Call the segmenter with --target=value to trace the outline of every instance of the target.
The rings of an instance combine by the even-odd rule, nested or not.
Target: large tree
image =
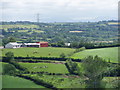
[[[8,62],[12,62],[10,61],[14,60],[14,53],[12,52],[7,52],[5,55],[7,63]]]
[[[104,74],[106,71],[108,64],[109,63],[105,62],[106,61],[101,58],[97,56],[93,57],[94,56],[90,56],[86,58],[83,60],[82,66],[84,70],[84,75],[89,79],[86,80],[86,84],[87,86],[85,87],[90,88],[101,88],[102,86],[101,87],[101,82],[104,76]]]

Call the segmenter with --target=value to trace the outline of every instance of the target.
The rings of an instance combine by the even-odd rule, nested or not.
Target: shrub
[[[16,70],[15,66],[14,66],[11,64],[3,64],[3,74],[7,74],[12,75],[16,72]]]
[[[6,56],[6,61],[8,62],[12,62],[10,61],[14,60],[14,56],[13,52],[8,52],[4,55]]]

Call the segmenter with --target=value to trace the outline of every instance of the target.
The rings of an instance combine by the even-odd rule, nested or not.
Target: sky
[[[39,12],[39,16],[40,22],[84,22],[88,21],[92,22],[94,21],[111,20],[117,20],[118,18],[118,1],[120,0],[1,0],[0,5],[0,10],[1,14],[0,17],[0,21],[32,21],[36,22],[37,20],[37,15]]]

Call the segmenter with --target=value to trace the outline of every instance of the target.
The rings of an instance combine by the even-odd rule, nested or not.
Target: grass
[[[83,51],[77,53],[72,56],[72,58],[77,58],[82,59],[86,57],[91,55],[94,56],[99,55],[97,56],[101,57],[107,61],[110,60],[111,62],[118,63],[118,47],[113,47],[111,48],[106,48],[94,49],[90,49]]]
[[[0,74],[2,71],[2,62],[0,62]]]
[[[5,53],[9,51],[13,52],[14,54],[14,56],[27,57],[28,54],[31,58],[31,56],[38,57],[59,57],[61,53],[65,53],[63,54],[67,55],[75,50],[76,49],[65,48],[61,48],[47,47],[42,47],[40,48],[24,48],[10,49],[2,49],[2,55],[5,56]],[[36,52],[38,53],[33,53]]]
[[[102,81],[105,82],[106,85],[105,88],[114,88],[120,86],[118,85],[119,83],[120,78],[118,77],[104,77]]]
[[[48,63],[18,63],[22,66],[25,67],[30,71],[37,72],[45,71],[43,72],[56,73],[62,73],[63,74],[68,73],[68,71],[65,65],[64,64],[60,64]]]
[[[2,74],[1,76],[2,70],[2,62],[0,62],[0,89],[2,90]]]
[[[18,30],[18,32],[28,32],[28,30]]]
[[[39,28],[39,26],[37,25],[32,25],[34,24],[29,25],[25,25],[18,24],[14,25],[0,25],[0,29],[2,29],[2,28],[6,30],[9,28],[18,28],[16,27],[23,28],[30,28],[28,29],[33,28]]]
[[[34,82],[21,78],[12,76],[4,75],[1,77],[3,78],[2,81],[3,79],[2,88],[45,88],[45,87],[38,85],[37,86]]]
[[[44,81],[53,85],[58,88],[84,88],[85,86],[86,85],[82,82],[84,82],[80,77],[76,78],[75,78],[73,74],[73,76],[71,75],[72,76],[60,75],[59,76],[57,75],[52,76],[54,75],[39,75],[35,74],[33,75],[28,75],[28,76],[36,78]]]

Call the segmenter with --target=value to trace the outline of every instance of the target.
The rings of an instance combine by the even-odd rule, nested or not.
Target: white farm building
[[[19,44],[15,42],[11,42],[7,44],[6,43],[5,48],[20,48],[22,44]]]
[[[40,43],[19,43],[15,42],[11,42],[7,44],[6,43],[5,48],[15,48],[28,47],[38,47],[39,48],[41,46]]]
[[[9,43],[5,45],[5,48],[15,48],[28,47],[38,47],[36,48],[43,47],[48,47],[48,42],[42,42],[30,43],[21,43],[13,42],[9,42]]]

